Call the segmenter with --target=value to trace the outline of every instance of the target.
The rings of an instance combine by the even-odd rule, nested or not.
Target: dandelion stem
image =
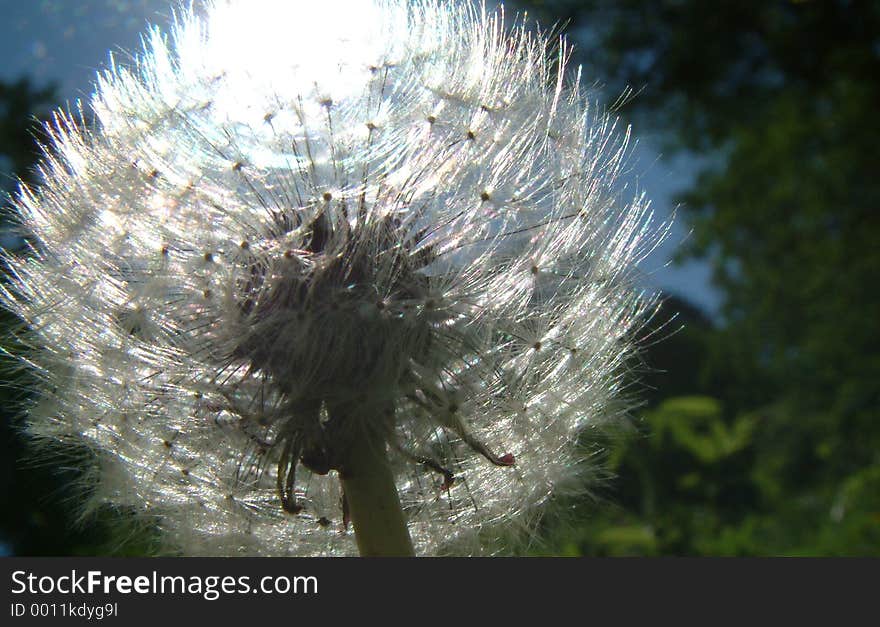
[[[393,475],[389,466],[384,442],[379,442],[367,437],[359,437],[350,449],[342,481],[360,555],[364,557],[399,556],[414,556],[414,551],[401,507]]]

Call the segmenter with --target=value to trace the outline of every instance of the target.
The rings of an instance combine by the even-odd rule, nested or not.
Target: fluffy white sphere
[[[550,494],[580,489],[576,441],[581,430],[621,414],[617,388],[646,304],[631,281],[636,261],[653,242],[644,201],[624,201],[616,184],[628,139],[608,116],[588,106],[575,77],[564,79],[565,44],[551,54],[547,39],[470,4],[423,1],[218,2],[182,13],[169,37],[153,30],[133,68],[113,67],[100,77],[92,103],[93,125],[59,114],[38,190],[22,190],[17,205],[33,254],[5,257],[13,278],[2,301],[27,323],[33,351],[25,359],[41,377],[41,401],[29,409],[29,427],[36,436],[87,444],[99,464],[93,500],[137,510],[163,527],[170,549],[188,554],[343,555],[356,551],[343,517],[338,476],[349,441],[363,428],[388,443],[398,490],[418,554],[478,554],[488,536],[529,531]]]

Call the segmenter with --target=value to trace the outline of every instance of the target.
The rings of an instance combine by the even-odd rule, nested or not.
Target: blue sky
[[[140,48],[139,37],[148,23],[167,25],[171,19],[172,0],[0,0],[0,57],[5,61],[0,67],[0,78],[10,80],[27,73],[39,82],[54,80],[58,82],[62,99],[88,98],[96,71],[106,65],[109,51],[136,51]],[[709,268],[704,263],[690,263],[682,267],[673,267],[668,262],[677,245],[688,236],[686,226],[680,216],[666,241],[643,265],[645,286],[661,289],[684,296],[711,314],[717,311],[720,296],[709,284]],[[641,136],[635,149],[629,175],[631,184],[647,192],[659,221],[668,219],[674,207],[672,197],[690,182],[695,167],[687,158],[672,161],[661,158],[650,137]],[[117,54],[118,61],[126,58],[125,54]]]

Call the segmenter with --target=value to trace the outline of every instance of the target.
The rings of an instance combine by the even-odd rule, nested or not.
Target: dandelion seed
[[[360,441],[369,439],[385,455],[417,554],[479,554],[486,536],[528,534],[550,495],[579,490],[576,438],[583,428],[618,416],[622,368],[633,351],[632,332],[646,305],[632,285],[634,264],[653,242],[644,201],[622,202],[616,182],[627,148],[612,119],[589,106],[575,79],[563,79],[567,47],[548,60],[548,41],[497,13],[459,3],[393,0],[354,3],[236,2],[217,0],[202,12],[183,11],[169,39],[154,29],[134,70],[115,67],[101,76],[91,103],[94,127],[59,112],[38,191],[23,189],[16,204],[34,249],[28,258],[5,256],[11,279],[1,298],[26,323],[33,350],[25,359],[39,375],[41,400],[29,410],[29,428],[36,437],[87,444],[100,465],[93,500],[138,511],[158,522],[171,549],[189,554],[344,555],[356,552],[348,511],[356,505],[340,486]]]

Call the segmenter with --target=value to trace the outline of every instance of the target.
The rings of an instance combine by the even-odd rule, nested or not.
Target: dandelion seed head
[[[555,48],[520,23],[472,4],[393,0],[351,3],[216,0],[203,8],[183,10],[169,36],[155,29],[145,37],[144,51],[130,67],[114,64],[100,76],[90,104],[95,123],[59,112],[37,190],[23,189],[16,202],[33,254],[5,258],[12,279],[1,300],[26,323],[32,351],[24,358],[40,378],[40,400],[29,409],[29,428],[38,438],[87,444],[99,466],[91,500],[133,510],[159,524],[171,549],[190,554],[343,555],[355,552],[352,533],[344,525],[338,476],[352,439],[365,430],[387,443],[405,516],[419,554],[479,554],[487,534],[528,535],[549,496],[579,489],[578,433],[621,415],[622,372],[635,347],[632,336],[648,303],[633,286],[635,264],[654,240],[644,199],[625,200],[617,184],[629,140],[610,117],[589,104],[576,79],[565,79],[566,44]]]

